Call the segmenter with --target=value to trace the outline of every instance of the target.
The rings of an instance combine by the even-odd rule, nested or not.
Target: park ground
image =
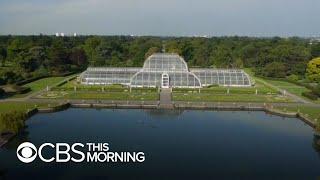
[[[31,91],[25,94],[19,94],[0,100],[0,113],[12,111],[12,110],[25,111],[37,107],[43,108],[52,107],[62,102],[66,102],[69,100],[99,100],[122,101],[159,101],[159,89],[153,88],[130,88],[119,85],[97,86],[90,86],[82,85],[77,82],[77,75],[72,75],[65,77],[52,77],[40,79],[33,82],[28,83],[22,86],[30,87]],[[215,86],[207,88],[197,89],[172,89],[172,102],[217,102],[222,103],[226,102],[245,103],[260,103],[277,104],[276,108],[281,111],[286,112],[298,112],[303,114],[318,122],[320,118],[320,101],[311,101],[302,96],[302,92],[309,91],[307,88],[284,81],[269,80],[256,77],[248,69],[247,71],[253,79],[256,84],[252,87],[223,87]]]

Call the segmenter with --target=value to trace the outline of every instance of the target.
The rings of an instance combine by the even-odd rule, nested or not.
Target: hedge
[[[317,100],[318,98],[318,96],[312,92],[303,92],[302,95],[303,96],[308,98],[312,100]]]

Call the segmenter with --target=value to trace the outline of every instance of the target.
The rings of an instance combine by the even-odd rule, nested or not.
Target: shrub
[[[320,124],[319,122],[316,126],[315,131],[320,134]]]
[[[312,82],[320,83],[320,67],[319,69],[320,63],[320,57],[318,58],[316,58],[310,61],[307,66],[306,75],[308,79]]]
[[[313,94],[318,95],[316,96],[320,97],[320,84],[316,85],[318,86],[312,88],[312,90]]]
[[[289,76],[287,76],[287,78],[288,80],[293,82],[297,82],[299,80],[299,76],[293,74]]]
[[[206,87],[208,88],[215,87],[219,87],[219,85],[217,84],[213,84]]]
[[[27,116],[25,112],[19,111],[11,111],[13,112],[1,113],[0,116],[0,132],[3,132],[7,131],[15,133],[17,133],[24,127],[24,123],[27,118]]]
[[[278,78],[282,78],[286,77],[287,67],[284,63],[278,62],[274,62],[267,64],[263,69],[261,73],[265,76],[268,77]]]
[[[317,100],[318,98],[318,96],[312,92],[303,92],[302,95],[303,96],[308,98],[312,100]]]
[[[5,91],[1,88],[0,89],[0,97],[4,96],[5,95]]]

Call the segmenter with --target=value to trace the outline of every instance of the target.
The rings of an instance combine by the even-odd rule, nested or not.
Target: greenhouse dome
[[[251,86],[251,82],[250,78],[243,70],[235,69],[207,69],[201,68],[193,69],[189,69],[186,63],[182,57],[176,54],[162,53],[156,53],[147,58],[142,68],[111,68],[109,67],[89,68],[79,76],[82,84],[91,85],[97,85],[120,84],[132,87],[152,87],[171,88],[169,87],[178,88],[199,88],[212,85],[229,86],[236,86],[240,87],[245,86]]]

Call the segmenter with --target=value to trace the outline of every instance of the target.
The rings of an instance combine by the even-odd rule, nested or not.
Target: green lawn
[[[65,83],[60,86],[52,88],[52,91],[74,91],[76,90],[78,92],[93,92],[91,91],[100,92],[129,92],[130,90],[130,88],[123,85],[118,84],[108,85],[89,85],[79,84],[75,79]],[[142,92],[140,93],[149,92],[157,92],[157,89],[155,88],[132,88],[131,91],[134,92]]]
[[[64,91],[49,91],[51,92],[46,92],[36,97],[38,98],[42,98],[61,99],[87,99],[108,100],[137,100],[142,101],[155,100],[159,100],[159,94],[155,92],[131,92],[133,93],[127,92],[84,92]]]
[[[24,85],[24,87],[30,87],[33,92],[45,89],[47,86],[51,86],[58,83],[59,82],[66,78],[67,77],[48,77],[50,78],[46,78],[40,79]]]
[[[78,88],[99,88],[103,87],[108,88],[124,88],[123,85],[118,84],[110,85],[102,86],[104,85],[86,85],[78,83],[76,79],[72,79],[74,80],[71,80],[65,83],[58,87],[63,88],[74,88],[76,86]]]
[[[1,102],[0,105],[0,113],[4,112],[8,112],[16,110],[17,111],[27,111],[28,109],[32,109],[36,107],[41,107],[45,108],[46,107],[53,106],[56,104],[52,104],[48,105],[47,103],[39,103],[21,102]]]
[[[281,96],[277,95],[255,95],[249,94],[251,95],[245,94],[219,94],[217,95],[205,93],[173,93],[172,97],[174,101],[197,101],[202,102],[200,101],[209,102],[270,102],[276,102],[274,103],[283,102],[292,102],[292,100],[286,97]]]
[[[290,107],[277,107],[275,108],[285,112],[298,112],[302,113],[302,114],[307,116],[316,121],[319,123],[320,123],[320,108],[318,107],[314,107],[303,105],[296,105],[298,106]]]
[[[227,94],[229,88],[229,94],[248,94],[255,95],[257,90],[258,95],[267,95],[274,94],[274,95],[278,94],[278,91],[273,88],[270,87],[265,85],[265,84],[258,82],[252,87],[229,87],[215,86],[207,88],[204,88],[200,89],[201,94],[202,93],[215,94],[215,95],[220,94]],[[186,93],[199,92],[199,89],[190,89],[180,88],[176,88],[172,90],[174,91],[172,92],[181,93]]]
[[[311,91],[306,88],[302,86],[299,86],[295,84],[284,81],[272,80],[267,80],[265,79],[263,80],[281,89],[283,89],[289,92],[298,96],[302,96],[302,92]]]
[[[303,92],[310,91],[310,90],[303,86],[296,85],[296,84],[285,81],[277,80],[272,80],[261,78],[255,77],[253,71],[252,73],[251,69],[245,69],[246,72],[257,82],[263,83],[267,83],[281,89],[288,91],[288,92],[303,98],[308,100],[311,101],[311,100],[303,96],[302,95]],[[312,102],[319,103],[320,103],[320,99]]]
[[[71,76],[66,76],[68,77],[50,77],[41,79],[28,83],[22,86],[24,87],[28,87],[32,90],[30,92],[23,94],[18,94],[11,97],[12,98],[21,98],[26,96],[35,92],[37,92],[44,89],[48,86],[51,86],[56,84]]]

